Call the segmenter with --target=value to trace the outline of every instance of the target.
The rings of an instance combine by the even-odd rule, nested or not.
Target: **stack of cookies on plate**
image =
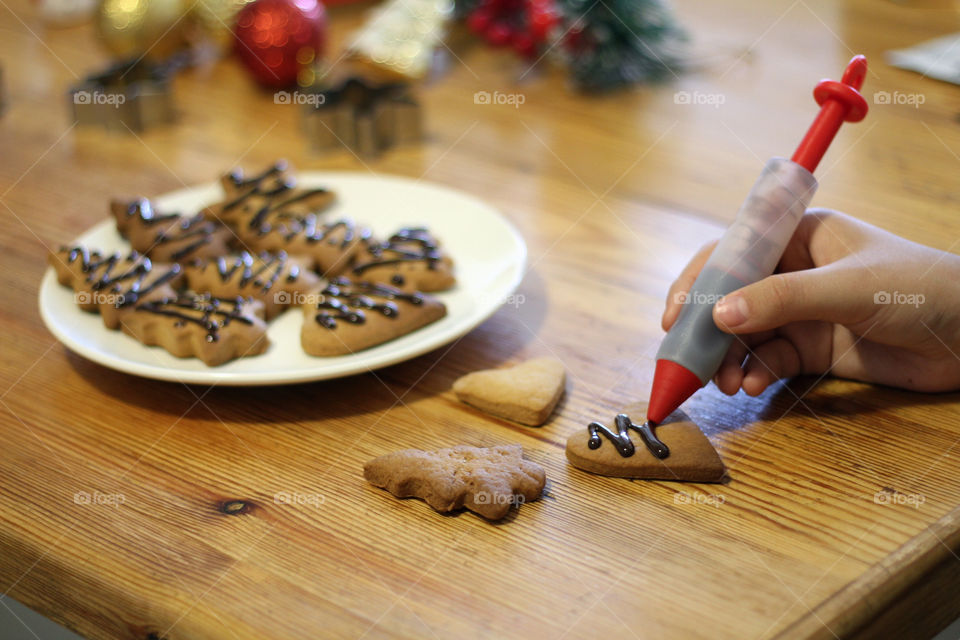
[[[341,356],[378,345],[418,329],[445,316],[445,305],[429,293],[454,287],[453,263],[427,228],[401,228],[385,239],[376,239],[366,226],[330,214],[336,195],[327,189],[298,187],[289,167],[280,161],[263,172],[249,177],[237,169],[222,177],[223,199],[192,215],[156,211],[148,199],[114,200],[110,207],[120,235],[130,243],[131,251],[108,253],[84,246],[63,247],[49,256],[60,283],[73,288],[78,305],[85,311],[100,313],[107,329],[119,329],[147,345],[159,345],[177,357],[196,357],[211,367],[237,358],[260,354],[268,349],[267,323],[294,305],[303,309],[301,345],[312,356]]]

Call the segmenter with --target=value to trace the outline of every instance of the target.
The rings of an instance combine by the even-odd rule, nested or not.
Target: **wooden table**
[[[864,91],[922,93],[924,105],[874,105],[865,123],[844,128],[822,166],[816,204],[842,209],[910,238],[949,251],[958,246],[959,88],[885,66],[882,52],[959,29],[951,2],[681,2],[678,10],[704,63],[671,85],[589,99],[568,92],[562,73],[544,66],[529,73],[510,55],[461,39],[447,72],[422,90],[428,132],[425,143],[362,162],[348,153],[312,156],[300,136],[296,109],[276,105],[230,60],[176,78],[180,123],[133,136],[72,127],[65,99],[67,85],[107,62],[89,27],[45,29],[26,0],[5,0],[0,11],[0,53],[11,103],[0,121],[0,234],[4,304],[0,312],[0,590],[90,638],[335,638],[606,637],[626,638],[925,637],[960,614],[956,592],[960,571],[960,422],[958,394],[924,395],[835,380],[794,379],[753,400],[704,390],[688,404],[730,469],[731,482],[719,486],[627,481],[592,476],[567,466],[562,449],[567,435],[648,394],[665,291],[693,251],[728,224],[767,156],[789,154],[816,110],[809,91],[819,77],[837,77],[852,53],[866,53],[872,64]],[[343,169],[404,175],[457,187],[497,206],[520,228],[531,249],[521,306],[507,306],[463,340],[407,363],[347,379],[281,388],[190,387],[135,378],[102,368],[68,352],[43,328],[35,302],[48,248],[69,240],[105,216],[108,197],[125,194],[153,195],[213,179],[231,165],[261,166],[282,155],[303,169]],[[432,448],[457,444],[518,443],[549,472],[549,492],[500,525],[469,514],[442,517],[417,500],[399,501],[365,483],[360,472],[365,459],[401,447]],[[569,371],[569,389],[553,421],[539,430],[489,418],[456,402],[450,384],[463,373],[542,355],[562,358]],[[474,104],[476,91],[521,92],[521,107]],[[356,8],[333,11],[334,40],[340,43],[362,15]],[[723,95],[723,105],[677,105],[677,91]],[[313,498],[277,505],[278,491]],[[100,496],[78,505],[77,493]]]

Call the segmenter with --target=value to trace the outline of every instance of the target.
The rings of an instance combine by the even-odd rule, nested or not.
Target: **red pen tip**
[[[655,424],[660,424],[687,399],[703,386],[703,382],[693,373],[686,368],[670,360],[661,359],[657,360],[649,404],[647,411],[647,420]]]

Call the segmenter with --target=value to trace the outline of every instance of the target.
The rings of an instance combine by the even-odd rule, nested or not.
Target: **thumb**
[[[713,318],[716,325],[725,332],[735,334],[752,333],[775,329],[790,323],[815,320],[844,324],[852,324],[867,319],[875,310],[872,288],[865,286],[862,270],[838,269],[834,264],[824,267],[772,275],[724,296],[713,308]]]

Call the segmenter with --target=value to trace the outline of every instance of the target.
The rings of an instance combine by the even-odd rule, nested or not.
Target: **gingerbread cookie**
[[[300,304],[300,297],[307,292],[320,288],[320,279],[305,266],[302,260],[288,256],[284,253],[272,254],[265,252],[257,256],[243,251],[239,256],[222,257],[203,263],[188,265],[183,269],[188,288],[198,292],[208,292],[217,297],[232,298],[239,297],[252,297],[264,305],[265,319],[270,320],[292,304]]]
[[[150,259],[134,251],[127,254],[117,252],[107,255],[84,247],[63,247],[49,256],[49,263],[54,267],[60,284],[74,288],[77,303],[82,310],[100,313],[107,328],[116,330],[120,325],[122,316],[130,311],[134,305],[145,301],[175,296],[174,287],[181,278],[181,270],[178,264],[166,265],[154,264]]]
[[[363,241],[371,232],[364,227],[360,227],[350,220],[342,219],[331,222],[320,222],[317,216],[309,216],[303,219],[277,217],[269,223],[256,216],[247,221],[239,223],[233,229],[245,249],[255,252],[285,253],[305,260],[323,276],[330,277],[337,275],[348,269]]]
[[[707,438],[682,410],[677,410],[662,423],[653,427],[632,421],[631,416],[640,417],[646,415],[646,404],[636,404],[628,407],[627,411],[616,416],[613,429],[596,421],[568,437],[565,454],[572,465],[595,474],[617,477],[702,482],[721,482],[725,476],[725,468],[719,456]]]
[[[265,323],[262,318],[263,307],[260,302],[250,299],[238,298],[227,299],[187,292],[173,297],[143,302],[135,306],[132,312],[124,316],[121,330],[148,346],[159,345],[176,357],[197,357],[209,366],[216,366],[237,358],[263,353],[269,345]]]
[[[205,217],[221,221],[230,226],[244,249],[257,253],[264,251],[275,253],[283,251],[290,255],[311,259],[311,267],[328,276],[339,274],[348,268],[362,243],[371,233],[347,219],[329,221],[321,219],[320,213],[332,204],[335,199],[333,193],[323,188],[309,189],[297,188],[287,166],[282,162],[251,178],[244,178],[242,172],[234,171],[220,180],[227,196],[224,200],[208,207],[204,212]]]
[[[490,414],[533,426],[539,426],[547,420],[563,393],[565,385],[565,370],[561,362],[553,358],[537,358],[509,368],[479,371],[467,374],[454,382],[453,389],[459,399]]]
[[[165,214],[155,211],[150,201],[144,198],[129,201],[113,200],[110,206],[119,234],[129,241],[133,249],[159,262],[183,262],[214,257],[226,254],[233,235],[229,229],[203,218],[201,214],[191,217],[184,216],[174,213]]]
[[[429,292],[446,290],[454,286],[453,262],[442,250],[438,241],[427,229],[421,227],[401,228],[385,241],[368,241],[356,257],[356,261],[351,270],[354,277],[370,281],[386,283],[404,290]]]
[[[324,188],[298,188],[291,168],[283,159],[259,174],[245,178],[242,169],[236,169],[222,177],[220,182],[226,196],[225,200],[207,209],[206,213],[228,224],[236,224],[260,213],[264,207],[278,211],[282,211],[284,215],[301,219],[321,212],[330,206],[336,199],[334,193]],[[269,212],[262,214],[268,216]]]
[[[363,476],[373,485],[387,490],[398,498],[419,497],[439,512],[448,512],[465,507],[492,521],[505,517],[514,504],[518,505],[538,499],[546,483],[545,470],[538,465],[523,458],[520,444],[484,448],[461,446],[433,451],[411,449],[398,451],[381,456],[365,463]]]
[[[418,292],[410,293],[386,285],[364,282],[355,282],[339,276],[331,280],[318,296],[303,306],[304,316],[301,334],[301,343],[306,353],[316,356],[330,356],[345,355],[383,343],[416,330],[447,315],[445,304],[432,297]]]

